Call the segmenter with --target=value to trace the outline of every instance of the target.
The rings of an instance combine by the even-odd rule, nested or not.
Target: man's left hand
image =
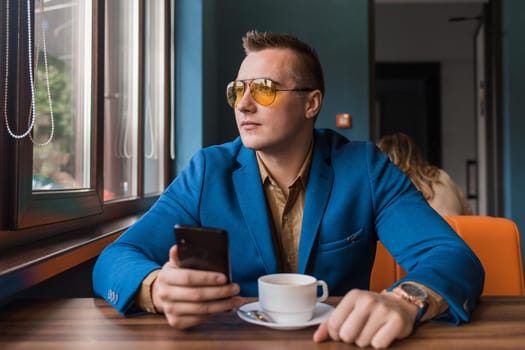
[[[387,348],[394,340],[408,337],[413,330],[418,310],[417,306],[392,293],[386,292],[379,293],[363,290],[354,289],[347,293],[328,319],[322,322],[313,336],[314,342],[321,342],[330,338],[336,341],[341,341],[347,343],[353,343],[360,347]]]

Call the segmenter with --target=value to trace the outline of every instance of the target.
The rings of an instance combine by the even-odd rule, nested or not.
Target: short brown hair
[[[242,39],[243,45],[246,55],[253,52],[257,52],[265,49],[276,48],[289,49],[295,52],[299,59],[300,65],[291,73],[295,75],[297,83],[302,84],[300,88],[310,88],[319,89],[324,97],[325,90],[323,70],[317,53],[313,48],[296,37],[288,34],[267,32],[260,32],[253,30],[247,32]]]

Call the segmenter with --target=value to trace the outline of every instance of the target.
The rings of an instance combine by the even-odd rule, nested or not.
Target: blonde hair
[[[420,151],[412,138],[404,133],[395,133],[382,137],[377,144],[378,148],[387,155],[393,163],[397,166],[407,175],[418,190],[422,193],[426,200],[431,200],[434,196],[433,183],[441,183],[439,179],[440,171],[438,167],[429,164],[424,160]]]

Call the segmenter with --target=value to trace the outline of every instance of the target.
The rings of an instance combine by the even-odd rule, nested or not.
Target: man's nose
[[[248,84],[246,84],[245,87],[244,91],[242,96],[238,101],[236,108],[240,110],[244,110],[249,108],[255,105],[255,100],[254,102],[252,95],[251,97],[251,92]]]

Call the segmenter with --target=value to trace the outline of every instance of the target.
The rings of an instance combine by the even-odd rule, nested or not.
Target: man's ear
[[[309,119],[315,118],[318,114],[320,110],[322,102],[323,96],[320,90],[315,90],[313,91],[308,93],[308,99],[307,97],[305,108],[306,106],[306,118]]]

